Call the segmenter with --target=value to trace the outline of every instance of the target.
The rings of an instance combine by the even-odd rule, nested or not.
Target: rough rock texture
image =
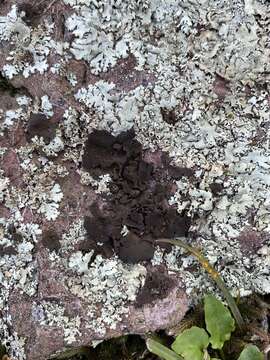
[[[183,316],[192,302],[196,302],[205,291],[217,290],[192,257],[178,249],[155,247],[155,238],[181,236],[200,248],[219,271],[234,294],[248,295],[253,291],[265,294],[270,292],[270,227],[269,66],[269,2],[262,0],[228,1],[152,0],[136,1],[48,0],[43,2],[31,0],[5,0],[0,2],[0,310],[0,339],[7,347],[12,360],[45,359],[67,347],[91,344],[98,340],[131,332],[140,333],[174,326]]]

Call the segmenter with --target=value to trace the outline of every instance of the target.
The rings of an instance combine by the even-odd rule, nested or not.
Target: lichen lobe
[[[166,178],[161,176],[153,164],[146,162],[143,158],[143,152],[141,144],[136,140],[134,131],[132,130],[113,136],[105,131],[94,131],[88,136],[81,165],[93,176],[99,176],[106,173],[110,174],[112,181],[109,185],[111,192],[109,196],[105,214],[100,211],[97,205],[92,205],[90,209],[92,216],[85,217],[85,226],[90,241],[104,243],[106,249],[112,247],[117,255],[125,262],[136,262],[149,260],[153,257],[155,240],[160,237],[186,236],[190,225],[191,221],[185,214],[180,214],[173,208],[167,205],[173,179],[172,175],[176,173],[175,168],[171,166],[163,169],[163,173],[168,173]],[[124,225],[128,230],[127,234],[120,233]],[[189,174],[189,169],[185,172]]]

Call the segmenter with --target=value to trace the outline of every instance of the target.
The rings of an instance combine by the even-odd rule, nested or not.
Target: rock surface
[[[0,313],[0,341],[6,344],[12,360],[44,360],[68,347],[93,344],[100,340],[129,333],[143,333],[172,327],[181,320],[191,304],[198,301],[205,291],[216,291],[214,286],[192,257],[178,249],[155,247],[155,240],[161,237],[184,237],[202,250],[219,271],[234,294],[248,295],[253,291],[265,294],[270,292],[270,212],[269,53],[268,41],[270,5],[267,1],[202,1],[156,0],[136,1],[47,0],[42,2],[26,0],[5,0],[0,3]]]

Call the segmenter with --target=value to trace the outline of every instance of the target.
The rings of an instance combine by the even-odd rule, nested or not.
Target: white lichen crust
[[[75,273],[67,281],[72,293],[80,298],[87,300],[85,312],[91,317],[86,327],[90,329],[96,333],[97,338],[105,336],[107,328],[115,329],[117,325],[129,311],[126,304],[136,300],[136,296],[138,291],[143,285],[146,273],[146,268],[141,265],[129,265],[123,264],[118,258],[104,259],[101,255],[96,256],[95,260],[89,265],[93,252],[83,255],[80,251],[73,254],[70,258],[68,265]],[[97,318],[97,312],[100,312]]]

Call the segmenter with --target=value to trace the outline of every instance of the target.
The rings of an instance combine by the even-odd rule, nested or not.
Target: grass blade
[[[146,341],[146,345],[149,351],[154,354],[158,356],[162,359],[167,360],[184,360],[180,355],[176,354],[176,353],[160,343],[151,338],[148,338]]]

